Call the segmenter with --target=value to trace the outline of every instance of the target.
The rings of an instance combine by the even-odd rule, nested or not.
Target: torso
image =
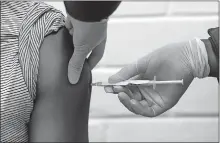
[[[35,4],[39,4],[37,7],[39,11],[46,10],[48,6],[39,3],[28,1],[27,2],[21,1],[2,1],[1,4],[1,142],[24,142],[28,141],[28,129],[27,125],[29,122],[31,113],[33,109],[33,103],[35,92],[35,78],[37,75],[29,69],[37,68],[39,49],[40,45],[35,46],[31,45],[28,46],[22,45],[21,40],[21,35],[20,30],[23,22],[29,16],[28,13],[33,7]],[[34,41],[35,39],[39,39],[43,42],[43,37],[39,38],[32,33],[32,39],[24,39],[28,43],[30,41]],[[54,30],[56,30],[63,25],[62,21],[60,24],[54,26]],[[32,48],[34,49],[24,49],[27,48]],[[21,51],[21,46],[23,48]],[[24,32],[23,35],[25,37]]]

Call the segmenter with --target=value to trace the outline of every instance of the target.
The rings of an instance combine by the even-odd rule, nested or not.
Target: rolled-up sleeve
[[[208,29],[208,34],[210,35],[209,39],[212,45],[213,50],[218,60],[219,58],[219,27],[215,27],[217,28],[212,28]]]

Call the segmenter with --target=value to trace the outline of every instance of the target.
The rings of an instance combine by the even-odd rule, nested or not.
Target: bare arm
[[[71,37],[66,29],[62,28],[56,33],[50,35],[46,37],[41,47],[40,52],[39,74],[38,78],[37,89],[37,97],[34,105],[34,109],[32,114],[30,126],[29,131],[29,140],[32,142],[61,142],[88,141],[88,123],[89,109],[91,90],[90,81],[91,83],[91,72],[86,62],[85,62],[80,79],[78,83],[74,85],[70,84],[68,80],[67,73],[69,59],[70,59],[74,50]]]

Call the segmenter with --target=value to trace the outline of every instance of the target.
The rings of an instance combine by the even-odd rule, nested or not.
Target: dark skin
[[[56,33],[50,34],[45,38],[40,50],[40,55],[39,70],[37,86],[37,95],[34,106],[29,127],[29,141],[32,142],[88,142],[88,122],[90,101],[91,91],[91,71],[86,61],[81,74],[80,79],[78,83],[74,85],[70,84],[67,76],[68,62],[72,55],[74,49],[73,47],[72,38],[66,28],[62,28]]]

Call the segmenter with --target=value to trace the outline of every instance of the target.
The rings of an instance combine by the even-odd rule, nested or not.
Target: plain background
[[[104,142],[121,141],[127,142],[132,141],[140,142],[141,141],[147,142],[180,141],[205,141],[207,142],[218,141],[218,83],[216,79],[212,78],[207,78],[203,79],[195,79],[187,91],[180,100],[176,106],[161,116],[154,118],[146,118],[135,115],[129,112],[119,101],[115,95],[105,93],[103,88],[94,87],[93,90],[90,111],[90,120],[89,129],[90,141]],[[108,39],[104,56],[100,63],[93,71],[93,81],[100,80],[107,81],[108,77],[116,72],[122,67],[149,53],[151,51],[170,43],[188,40],[195,37],[204,38],[208,38],[207,29],[218,26],[218,2],[183,2],[163,1],[157,2],[149,1],[133,2],[122,2],[118,9],[111,17],[109,21],[108,32]],[[62,11],[66,16],[66,12],[63,3],[61,2],[45,2]]]

